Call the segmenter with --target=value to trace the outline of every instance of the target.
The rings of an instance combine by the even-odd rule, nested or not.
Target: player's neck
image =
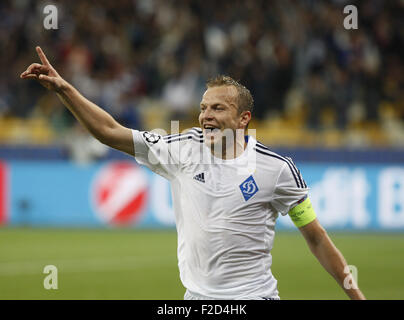
[[[212,155],[218,158],[220,158],[224,160],[228,160],[233,159],[238,157],[243,153],[246,148],[248,143],[245,141],[244,136],[241,140],[240,138],[234,140],[232,143],[222,143],[218,145],[216,144],[211,146],[211,151]]]

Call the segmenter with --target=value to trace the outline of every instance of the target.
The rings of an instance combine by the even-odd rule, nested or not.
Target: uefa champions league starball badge
[[[145,139],[148,143],[153,144],[157,143],[160,139],[161,137],[160,135],[149,132],[144,132],[143,135]]]

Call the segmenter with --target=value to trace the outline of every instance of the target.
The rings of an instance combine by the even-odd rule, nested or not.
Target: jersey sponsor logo
[[[143,136],[148,143],[153,144],[157,143],[161,138],[161,136],[157,134],[145,131],[144,133],[143,131]]]
[[[200,182],[205,183],[204,173],[201,173],[196,175],[192,178]]]
[[[242,193],[245,200],[246,201],[248,201],[253,195],[257,193],[259,189],[252,175],[245,180],[245,181],[241,183],[239,187]]]
[[[147,177],[142,168],[132,162],[120,161],[108,164],[100,169],[93,181],[91,190],[94,210],[98,217],[103,221],[109,224],[118,226],[129,225],[139,220],[145,210],[148,194],[148,182]]]

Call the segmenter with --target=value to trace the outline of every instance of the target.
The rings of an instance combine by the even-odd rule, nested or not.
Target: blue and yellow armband
[[[289,215],[294,223],[296,227],[300,228],[308,224],[313,221],[316,217],[316,215],[313,208],[309,198],[306,198],[306,199],[294,207],[289,211]]]

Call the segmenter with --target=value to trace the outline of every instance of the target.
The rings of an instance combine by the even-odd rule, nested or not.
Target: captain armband
[[[296,227],[300,228],[308,224],[313,221],[316,217],[316,215],[313,208],[309,198],[306,198],[305,200],[297,205],[289,211],[289,215],[294,223]]]

